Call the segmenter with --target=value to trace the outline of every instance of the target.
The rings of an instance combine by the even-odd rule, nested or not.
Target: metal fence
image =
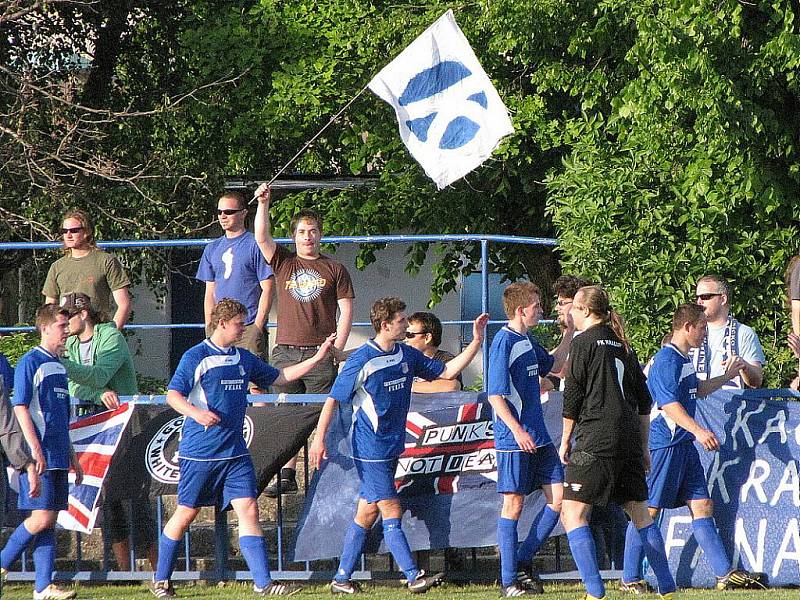
[[[489,243],[497,243],[555,247],[558,240],[547,238],[467,234],[458,235],[333,236],[322,239],[325,244],[407,244],[419,242],[430,243],[479,243],[481,250],[481,311],[487,313],[489,306]],[[216,512],[214,527],[214,568],[210,570],[192,569],[191,528],[185,533],[182,552],[179,556],[173,580],[217,580],[250,579],[249,571],[234,571],[229,568],[229,530],[226,512]],[[100,570],[83,570],[87,564],[83,557],[84,536],[75,532],[75,571],[58,571],[56,578],[78,581],[117,581],[150,579],[152,571],[136,569],[135,546],[131,544],[132,571],[111,571],[108,544],[104,544],[104,556]],[[289,564],[283,552],[286,529],[282,499],[279,493],[277,500],[277,550],[270,549],[270,555],[276,567],[273,571],[274,578],[299,580],[328,579],[332,573],[316,571],[309,562]],[[214,239],[191,240],[133,240],[98,242],[98,246],[104,249],[138,249],[203,248]],[[327,396],[310,394],[304,395],[267,394],[250,397],[251,401],[261,402],[306,404],[323,402]],[[11,251],[58,250],[62,244],[55,242],[0,242],[0,252]],[[173,329],[203,329],[203,323],[144,324],[132,323],[125,327],[132,330]],[[366,558],[362,557],[361,569],[353,574],[356,579],[396,577],[390,558],[385,571],[368,571],[366,565]],[[22,570],[7,573],[9,581],[33,580],[34,574],[30,567],[30,557],[24,554],[21,561]],[[140,403],[164,403],[166,396],[137,396],[120,399]],[[163,503],[160,497],[156,499],[157,522],[159,533],[163,527]],[[485,387],[488,359],[488,340],[483,341],[483,381]],[[17,326],[13,327],[0,327],[0,334],[34,330],[33,327]],[[469,325],[472,320],[442,320],[444,326]],[[309,479],[309,467],[305,460],[303,474],[307,490]],[[371,323],[355,321],[353,327],[371,327]],[[292,239],[280,238],[275,241],[280,244],[292,244]],[[559,571],[560,549],[556,547],[556,564]],[[471,558],[474,573],[476,553],[473,548]],[[506,320],[490,320],[490,324],[501,324]],[[560,573],[559,578],[570,578],[570,573]],[[267,326],[273,329],[277,325],[271,322]]]

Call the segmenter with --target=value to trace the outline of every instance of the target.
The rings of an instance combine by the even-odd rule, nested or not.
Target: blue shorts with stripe
[[[520,451],[496,451],[497,467],[497,493],[511,493],[527,495],[547,484],[562,483],[564,479],[564,471],[557,452],[552,443],[538,448],[535,453],[531,453]]]
[[[21,510],[67,510],[69,493],[68,470],[48,470],[39,476],[39,495],[35,498],[30,498],[30,488],[27,471],[20,473],[20,490],[17,507]]]
[[[361,483],[359,496],[368,502],[373,503],[382,500],[397,498],[398,494],[395,484],[395,474],[398,463],[398,459],[382,461],[368,461],[353,459]]]
[[[202,461],[179,459],[180,476],[178,486],[178,504],[192,508],[207,506],[215,506],[221,510],[226,510],[233,499],[244,498],[257,498],[257,491],[254,467],[250,456],[247,455],[227,460]]]
[[[648,505],[654,508],[677,508],[685,505],[688,500],[705,499],[710,498],[707,488],[707,482],[697,449],[693,443],[681,443],[677,445],[651,450],[651,471],[647,480],[649,492]]]

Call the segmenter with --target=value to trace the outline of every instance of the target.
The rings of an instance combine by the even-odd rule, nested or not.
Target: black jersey
[[[564,391],[563,416],[576,422],[572,448],[603,457],[616,457],[642,455],[639,416],[650,414],[652,402],[643,373],[633,350],[627,351],[609,325],[601,324],[590,327],[572,341]]]

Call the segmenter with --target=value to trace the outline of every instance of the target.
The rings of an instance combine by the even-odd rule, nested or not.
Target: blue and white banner
[[[485,395],[468,392],[453,392],[438,394],[414,394],[406,425],[406,445],[395,474],[395,483],[404,506],[403,527],[412,550],[496,545],[496,531],[502,500],[496,489],[496,467],[491,408]],[[314,475],[296,531],[293,560],[313,560],[335,557],[341,554],[344,535],[353,519],[358,499],[359,480],[352,460],[346,434],[351,422],[351,411],[341,405],[326,438],[328,459]],[[560,440],[562,404],[559,394],[542,405],[548,429],[555,440]],[[520,523],[520,531],[527,531],[533,519],[544,506],[544,495],[538,491],[527,497]],[[364,550],[369,553],[387,551],[382,539],[382,528],[378,524],[370,533]],[[559,526],[554,533],[562,532]]]
[[[401,138],[410,152],[440,189],[462,177],[480,165],[488,158],[504,136],[512,134],[514,130],[506,108],[455,20],[452,11],[448,11],[416,39],[370,81],[368,88],[393,107],[397,116]]]
[[[719,452],[708,452],[698,447],[715,507],[714,515],[724,545],[735,566],[767,574],[770,585],[783,586],[800,582],[800,529],[798,522],[800,503],[800,479],[797,462],[800,457],[800,401],[800,395],[789,390],[722,390],[697,403],[697,421],[716,434],[721,444]],[[661,527],[670,564],[679,587],[712,587],[716,581],[692,534],[691,518],[686,508],[664,511]]]

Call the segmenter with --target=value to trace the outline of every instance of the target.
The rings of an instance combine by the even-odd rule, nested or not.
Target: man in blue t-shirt
[[[297,587],[271,581],[267,553],[259,518],[255,472],[243,435],[243,427],[247,403],[248,382],[252,382],[264,389],[276,382],[280,384],[301,377],[323,359],[332,346],[335,335],[330,335],[311,359],[278,371],[247,350],[234,347],[245,331],[246,307],[237,301],[225,298],[214,307],[211,314],[212,336],[185,352],[168,387],[167,403],[185,417],[179,447],[179,477],[177,508],[165,526],[159,542],[158,566],[151,587],[153,594],[159,598],[175,595],[170,580],[176,555],[183,535],[202,507],[215,505],[219,509],[233,508],[238,518],[240,549],[254,577],[254,591],[260,595],[287,595],[297,591]]]
[[[504,309],[509,321],[494,337],[489,354],[487,397],[494,410],[494,434],[497,463],[497,491],[503,495],[503,504],[497,531],[498,546],[500,550],[502,597],[510,597],[543,592],[541,584],[530,572],[529,567],[533,556],[558,522],[562,497],[563,469],[544,422],[541,404],[539,380],[552,370],[559,371],[567,357],[574,330],[571,320],[567,319],[561,344],[550,355],[536,340],[529,337],[528,330],[537,325],[542,314],[540,289],[534,283],[516,282],[506,287],[503,294]],[[525,542],[518,547],[517,525],[526,496],[541,487],[548,503],[534,521]]]
[[[218,220],[224,232],[223,236],[208,244],[204,250],[195,278],[205,282],[204,315],[207,332],[210,336],[211,313],[214,307],[222,298],[236,299],[246,307],[245,332],[241,340],[236,343],[237,347],[244,348],[263,359],[267,360],[268,334],[265,328],[271,305],[274,279],[272,269],[262,255],[253,235],[244,227],[247,211],[245,198],[237,191],[226,191],[219,199],[217,205]]]
[[[649,440],[651,469],[648,480],[650,514],[654,519],[662,508],[674,508],[687,505],[691,514],[695,538],[709,561],[716,576],[718,590],[755,586],[760,579],[733,567],[717,531],[713,516],[713,505],[695,441],[707,451],[716,451],[721,446],[714,433],[702,427],[695,419],[697,396],[704,397],[719,389],[737,375],[744,367],[744,360],[736,355],[728,358],[723,375],[699,381],[688,353],[702,344],[707,332],[707,318],[701,305],[687,304],[679,307],[673,317],[671,341],[657,353],[649,370],[647,385],[659,413],[651,422]],[[640,569],[643,554],[641,538],[630,523],[626,538],[622,590],[639,594],[647,591]]]
[[[14,384],[14,369],[9,362],[6,356],[0,353],[0,377],[2,377],[6,392],[10,395],[13,390]]]
[[[339,403],[352,404],[354,413],[350,436],[352,455],[361,484],[358,504],[354,521],[346,533],[343,551],[335,578],[331,585],[331,593],[354,594],[358,587],[350,580],[368,533],[380,514],[383,520],[384,539],[395,560],[406,576],[408,588],[412,593],[423,593],[441,581],[442,573],[428,575],[417,567],[401,527],[402,508],[395,485],[395,473],[399,458],[404,449],[406,420],[410,405],[412,385],[416,375],[428,380],[455,378],[469,364],[481,347],[488,317],[485,313],[476,319],[473,326],[473,339],[465,350],[445,364],[427,356],[409,345],[397,343],[405,338],[408,323],[405,311],[406,304],[398,298],[383,298],[374,303],[369,317],[376,332],[375,337],[350,354],[334,385],[321,413],[315,438],[309,450],[310,463],[316,467],[326,458],[325,437]]]
[[[64,600],[75,596],[75,590],[61,590],[52,583],[52,575],[55,559],[55,527],[58,511],[67,509],[69,492],[68,473],[71,466],[75,469],[75,484],[81,484],[83,473],[69,438],[69,396],[66,372],[58,357],[63,353],[68,334],[68,313],[57,305],[47,304],[37,311],[36,326],[41,336],[40,344],[25,354],[16,365],[13,402],[15,414],[36,466],[38,478],[21,472],[19,484],[18,508],[31,513],[14,531],[0,554],[0,566],[4,572],[16,561],[32,540],[35,572],[34,600]]]

